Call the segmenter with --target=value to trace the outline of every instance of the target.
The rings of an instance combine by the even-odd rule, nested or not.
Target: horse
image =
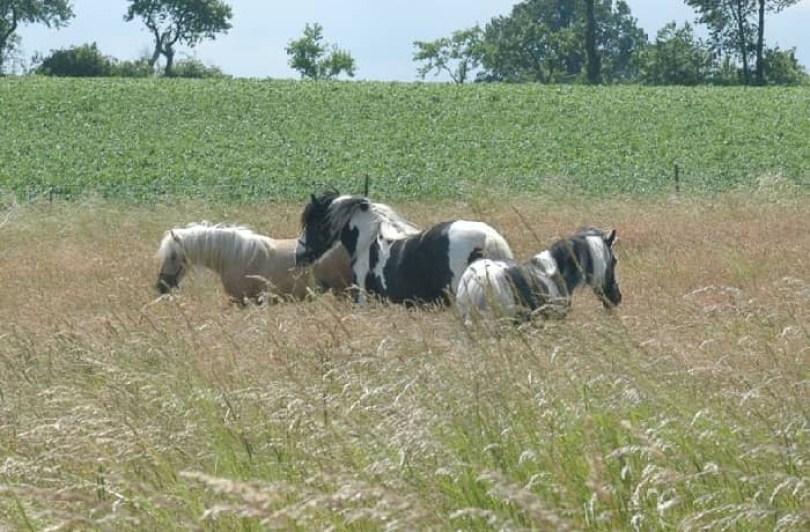
[[[372,202],[366,196],[344,195],[331,191],[318,196],[312,195],[301,216],[302,231],[296,250],[296,264],[306,265],[316,260],[338,244],[342,244],[350,255],[356,302],[366,304],[368,293],[391,302],[412,306],[434,303],[449,305],[451,295],[455,294],[461,274],[469,263],[481,258],[511,259],[513,254],[506,240],[491,226],[479,221],[453,220],[440,223],[426,230],[422,230],[402,217],[386,204]]]
[[[584,285],[590,286],[605,308],[612,308],[620,304],[622,296],[616,274],[618,259],[612,248],[618,238],[616,229],[607,231],[592,227],[586,227],[578,231],[571,237],[557,241],[549,248],[535,255],[526,262],[518,263],[512,260],[492,260],[484,259],[471,263],[462,274],[455,303],[466,325],[472,325],[474,315],[488,314],[518,322],[530,320],[536,313],[546,317],[565,317],[570,309],[572,293]]]
[[[202,265],[219,274],[225,290],[232,300],[241,305],[249,301],[261,304],[267,297],[280,298],[304,299],[313,288],[342,292],[351,286],[351,273],[349,257],[345,249],[335,247],[311,268],[312,272],[296,267],[295,259],[296,239],[275,239],[258,234],[243,226],[202,222],[166,231],[158,249],[157,255],[161,263],[156,288],[162,295],[177,288],[189,268],[195,265]]]

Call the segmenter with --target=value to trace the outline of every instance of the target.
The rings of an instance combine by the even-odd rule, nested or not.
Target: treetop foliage
[[[175,45],[184,44],[192,48],[204,39],[214,39],[218,33],[226,32],[231,28],[232,8],[222,0],[130,0],[130,5],[124,18],[128,22],[137,17],[142,19],[154,38],[155,46],[150,62],[153,67],[161,56],[166,58],[165,73],[168,77],[173,75],[173,62],[175,54]]]
[[[691,24],[668,23],[650,41],[624,0],[524,0],[515,4],[509,13],[494,17],[484,24],[458,30],[432,41],[414,41],[413,60],[418,63],[417,74],[422,80],[430,74],[444,74],[454,82],[623,83],[698,85],[703,84],[810,84],[810,77],[796,58],[795,49],[770,48],[765,40],[766,18],[796,4],[801,0],[683,0],[695,10],[696,22],[708,28],[708,38],[698,39]],[[162,72],[166,76],[225,76],[217,67],[208,67],[194,59],[174,63],[178,45],[194,46],[231,29],[232,7],[224,0],[129,0],[124,20],[141,19],[154,40],[151,54],[134,62],[120,62],[102,55],[94,43],[54,52],[41,62],[32,72],[50,75],[149,75]],[[13,70],[26,70],[26,62],[21,56],[17,28],[22,23],[61,27],[74,16],[71,0],[0,0],[0,75],[10,63]],[[301,38],[290,40],[285,48],[289,58],[288,64],[305,79],[332,79],[344,74],[354,78],[357,63],[349,51],[323,41],[323,27],[317,23],[306,24]]]
[[[302,37],[296,40],[291,40],[285,50],[290,57],[289,66],[300,73],[301,77],[315,80],[320,79],[332,79],[344,72],[350,77],[354,77],[356,65],[355,61],[349,52],[341,49],[336,45],[323,43],[322,26],[317,23],[311,25],[307,23]]]
[[[628,5],[622,0],[525,0],[514,6],[510,14],[494,17],[481,30],[478,26],[429,42],[415,41],[414,61],[421,62],[416,72],[423,78],[430,72],[446,72],[455,83],[463,83],[475,73],[475,81],[560,83],[600,82],[615,83],[681,84],[690,85],[705,83],[732,84],[753,82],[752,66],[756,57],[757,83],[780,84],[804,83],[809,77],[795,59],[795,52],[767,48],[763,36],[765,13],[774,13],[794,4],[799,0],[687,0],[697,11],[700,22],[710,27],[710,38],[705,41],[696,39],[690,23],[679,29],[673,22],[661,29],[653,42],[639,26]]]
[[[48,27],[52,26],[58,28],[66,25],[74,15],[71,2],[67,0],[0,0],[0,73],[2,73],[4,60],[6,53],[14,43],[15,32],[20,24],[26,23],[30,24],[41,23]]]

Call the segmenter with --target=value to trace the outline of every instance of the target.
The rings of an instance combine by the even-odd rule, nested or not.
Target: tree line
[[[451,35],[432,41],[416,41],[414,60],[421,62],[418,72],[422,79],[431,73],[446,73],[454,82],[481,81],[559,83],[642,83],[655,85],[736,84],[794,84],[808,82],[808,75],[796,58],[794,49],[786,50],[767,46],[764,39],[766,15],[780,12],[801,0],[683,0],[696,12],[696,21],[708,28],[708,37],[700,40],[689,22],[679,26],[672,22],[661,28],[651,43],[624,0],[525,0],[514,6],[510,14],[496,17],[484,25],[455,31]]]
[[[696,22],[706,26],[708,37],[698,38],[692,25],[669,23],[659,30],[652,42],[639,26],[625,0],[525,0],[516,4],[510,14],[495,17],[485,24],[459,30],[433,41],[415,41],[413,59],[422,80],[431,74],[446,74],[455,83],[480,82],[590,83],[640,83],[656,85],[735,84],[754,85],[808,83],[808,74],[795,57],[795,49],[783,50],[765,43],[766,16],[786,9],[802,0],[682,0],[695,10]],[[145,76],[156,75],[194,77],[225,76],[218,67],[209,67],[196,60],[175,60],[177,46],[193,47],[231,29],[232,8],[223,0],[130,0],[124,21],[141,20],[154,40],[151,53],[135,61],[120,61],[102,54],[94,43],[53,51],[49,56],[35,58],[35,74],[78,76]],[[289,57],[289,65],[304,78],[327,79],[344,74],[353,78],[357,65],[351,54],[334,44],[324,43],[321,24],[306,24],[302,37],[290,41],[285,49]],[[0,0],[0,73],[20,42],[16,32],[19,24],[41,24],[57,28],[67,25],[74,16],[71,0]]]
[[[120,62],[113,58],[102,54],[95,43],[76,46],[69,49],[53,51],[48,57],[33,59],[38,65],[33,72],[47,75],[68,76],[149,76],[159,72],[168,77],[179,75],[195,77],[223,75],[217,67],[207,67],[194,59],[175,66],[176,46],[185,45],[192,48],[205,39],[213,39],[220,33],[226,32],[231,28],[232,8],[222,0],[130,0],[124,17],[125,21],[141,20],[153,38],[153,53],[137,60]],[[0,74],[8,59],[19,45],[19,38],[16,33],[20,23],[41,24],[56,28],[65,27],[74,16],[73,3],[69,0],[0,0]],[[158,71],[157,65],[161,57],[164,61],[162,70]]]

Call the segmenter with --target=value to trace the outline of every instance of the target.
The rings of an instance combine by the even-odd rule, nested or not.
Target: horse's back
[[[455,223],[464,230],[476,235],[482,239],[483,251],[482,249],[483,258],[488,258],[498,260],[512,260],[514,256],[510,246],[503,235],[501,235],[493,226],[481,221],[475,221],[459,220]]]
[[[513,289],[513,284],[510,280],[513,274],[511,273],[517,266],[513,260],[507,259],[494,259],[484,258],[473,262],[466,267],[459,280],[456,298],[456,304],[466,324],[470,324],[474,315],[489,313],[502,317],[513,318],[516,314],[516,295]]]
[[[507,241],[498,231],[488,224],[479,221],[457,220],[447,224],[448,243],[448,261],[453,274],[450,288],[453,293],[457,293],[459,280],[467,266],[480,259],[503,260],[513,260],[513,254]]]

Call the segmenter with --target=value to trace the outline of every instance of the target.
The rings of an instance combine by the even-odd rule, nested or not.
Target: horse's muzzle
[[[172,289],[178,287],[177,279],[173,276],[161,275],[158,280],[156,286],[157,291],[161,294],[165,294],[169,293]]]
[[[312,252],[304,245],[303,246],[299,240],[296,245],[295,256],[295,262],[296,266],[307,266],[313,263],[316,258]]]
[[[608,291],[602,294],[601,298],[603,305],[606,309],[611,309],[617,306],[621,303],[622,299],[622,295],[620,291],[616,288]]]

